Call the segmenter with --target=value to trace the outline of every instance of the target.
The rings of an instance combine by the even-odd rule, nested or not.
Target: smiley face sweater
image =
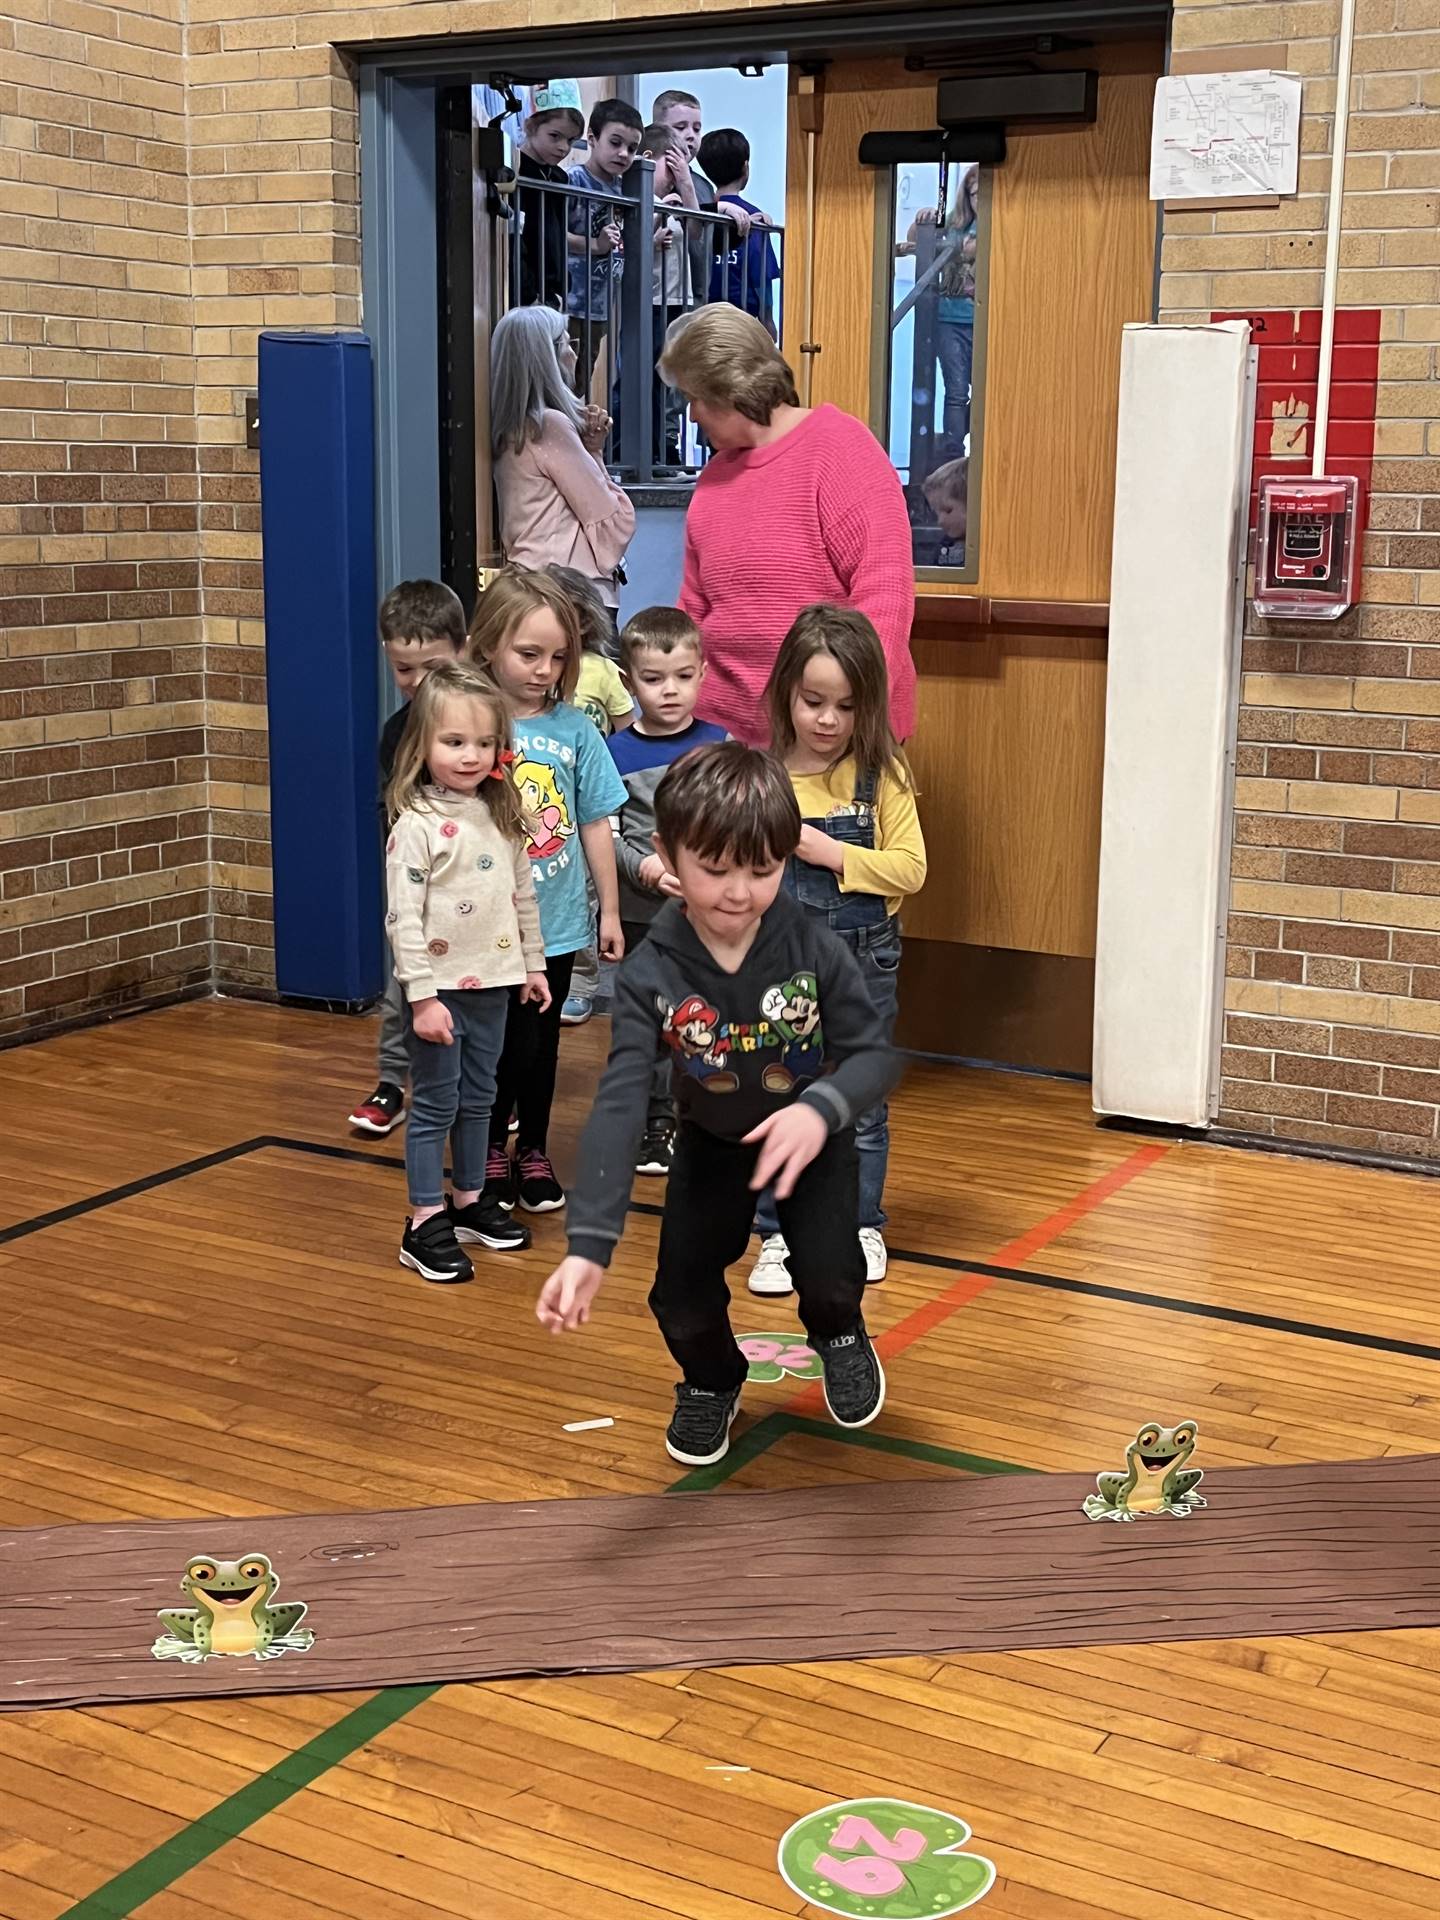
[[[733,975],[720,967],[693,930],[679,902],[670,902],[658,913],[643,944],[622,963],[616,981],[610,1055],[580,1147],[580,1173],[569,1195],[569,1252],[607,1266],[623,1227],[655,1060],[668,1054],[680,1120],[737,1142],[769,1115],[797,1100],[816,1108],[832,1133],[853,1124],[858,1115],[883,1100],[899,1074],[899,1056],[885,1043],[858,965],[845,944],[782,893],[764,914],[749,953]]]
[[[506,838],[483,799],[431,785],[422,790],[417,804],[400,813],[391,828],[386,848],[387,930],[397,977],[412,1004],[442,991],[469,991],[520,984],[528,971],[543,971],[545,957],[526,841]]]

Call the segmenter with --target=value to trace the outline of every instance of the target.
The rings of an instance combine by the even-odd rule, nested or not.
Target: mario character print
[[[738,1076],[728,1068],[729,1039],[721,1030],[719,1012],[698,995],[691,995],[667,1013],[663,1029],[665,1039],[678,1056],[686,1073],[697,1080],[705,1090],[714,1093],[734,1092],[739,1086]]]

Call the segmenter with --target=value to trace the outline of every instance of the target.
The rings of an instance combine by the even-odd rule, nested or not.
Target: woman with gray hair
[[[892,728],[902,742],[915,725],[916,675],[909,647],[915,600],[909,517],[895,468],[866,425],[832,405],[801,406],[792,371],[759,319],[718,300],[672,323],[660,364],[660,376],[681,394],[714,451],[698,478],[686,519],[680,607],[700,626],[707,668],[695,711],[750,745],[766,745],[765,689],[783,638],[801,609],[820,602],[855,608],[867,616],[878,632],[888,669]]]
[[[618,569],[635,529],[635,512],[627,495],[606,470],[601,456],[610,422],[603,410],[578,401],[571,387],[576,360],[563,315],[552,308],[534,305],[512,310],[500,319],[492,335],[490,400],[501,538],[508,561],[529,568],[550,565],[572,568],[594,584],[608,608],[618,607]]]

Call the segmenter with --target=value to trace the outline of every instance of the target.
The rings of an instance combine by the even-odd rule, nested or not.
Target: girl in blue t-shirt
[[[599,953],[616,962],[623,954],[611,820],[628,798],[598,729],[570,700],[580,669],[580,636],[574,605],[551,569],[505,568],[481,597],[470,632],[468,654],[490,672],[511,706],[515,754],[510,773],[521,795],[545,952],[550,1003],[543,1013],[512,994],[491,1122],[485,1193],[504,1207],[544,1213],[566,1204],[546,1150],[558,1058],[559,1026],[576,954],[596,937],[587,892],[587,871],[599,903]],[[512,1111],[518,1120],[514,1161],[508,1152],[507,1125]]]

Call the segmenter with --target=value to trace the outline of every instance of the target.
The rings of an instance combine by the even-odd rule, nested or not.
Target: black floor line
[[[1357,1348],[1440,1362],[1440,1346],[1204,1302],[1160,1295],[1038,1271],[890,1246],[890,1260],[950,1272],[974,1273],[1048,1290],[1108,1300],[1146,1309],[1208,1319]],[[252,1153],[269,1149],[395,1169],[404,1165],[403,1156],[282,1135],[262,1135],[0,1229],[0,1246]],[[651,1202],[631,1201],[630,1212],[658,1219],[664,1208]]]
[[[268,1143],[267,1136],[256,1136],[251,1139],[103,1191],[89,1197],[0,1228],[0,1246],[56,1225],[61,1224],[252,1153]]]

